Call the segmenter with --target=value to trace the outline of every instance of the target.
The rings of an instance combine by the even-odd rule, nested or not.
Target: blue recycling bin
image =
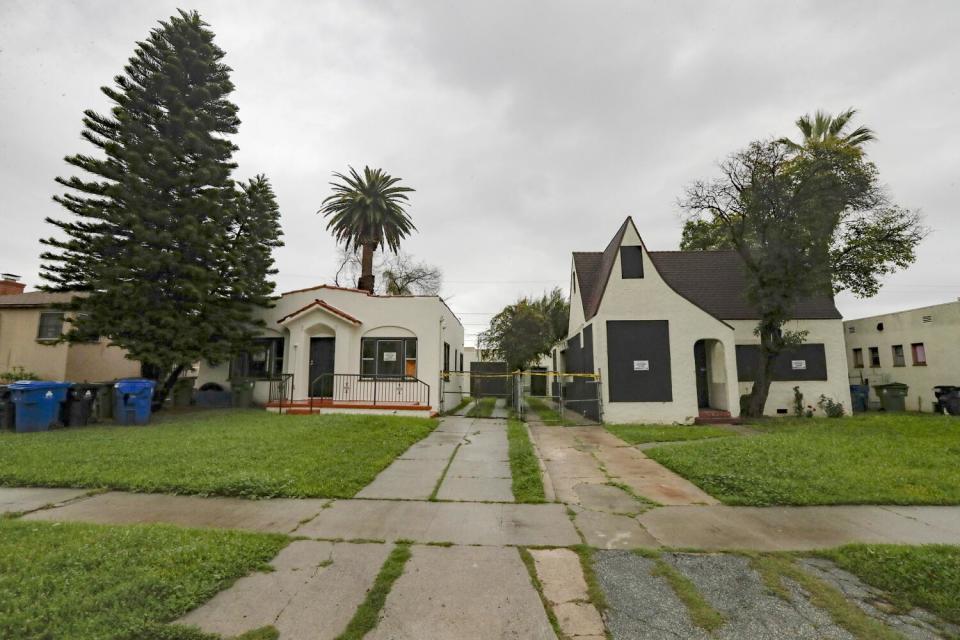
[[[60,414],[61,405],[65,400],[70,384],[65,382],[41,381],[18,381],[8,386],[15,409],[15,427],[17,432],[27,432],[46,431],[57,422]]]
[[[115,391],[114,420],[116,424],[131,425],[135,424],[140,425],[148,423],[151,415],[151,408],[155,381],[144,379],[123,379],[117,381],[114,386]]]

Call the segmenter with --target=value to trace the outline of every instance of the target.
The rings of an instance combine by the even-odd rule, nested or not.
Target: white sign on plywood
[[[650,368],[648,360],[634,360],[633,363],[633,371],[649,371]]]
[[[805,360],[791,360],[792,370],[803,370],[807,369]]]

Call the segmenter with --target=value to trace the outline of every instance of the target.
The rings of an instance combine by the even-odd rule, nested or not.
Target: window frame
[[[925,346],[923,342],[919,342],[917,343],[911,343],[912,362],[913,366],[927,366],[928,361],[926,355]],[[918,359],[918,350],[922,358]]]
[[[39,315],[38,322],[36,340],[40,342],[57,342],[63,337],[63,329],[65,321],[65,313],[57,311],[41,311]],[[58,328],[55,336],[44,334],[45,324],[44,319],[51,316],[59,316]]]
[[[870,368],[880,368],[882,365],[880,358],[879,347],[869,347],[868,350],[869,356]]]
[[[285,343],[284,337],[272,336],[256,337],[252,341],[252,348],[240,352],[231,360],[229,376],[231,380],[239,379],[254,380],[274,380],[283,374]],[[251,375],[251,359],[254,349],[266,347],[266,373]]]
[[[371,336],[361,338],[360,369],[360,378],[365,379],[373,379],[404,380],[417,378],[418,364],[418,346],[416,337],[409,337]],[[381,344],[390,342],[399,342],[399,347],[397,360],[400,373],[380,373],[381,353]],[[369,357],[366,352],[366,345],[373,345],[373,358]],[[372,362],[373,369],[372,373],[364,364]],[[413,366],[413,374],[409,373],[410,362]]]
[[[893,367],[902,367],[906,366],[905,359],[905,352],[902,344],[891,345],[891,350],[893,362]]]
[[[854,363],[852,367],[861,369],[864,368],[863,348],[853,348],[852,350]]]

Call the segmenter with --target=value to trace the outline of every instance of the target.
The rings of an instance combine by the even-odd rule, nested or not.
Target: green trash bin
[[[96,421],[102,421],[113,419],[114,395],[114,389],[115,381],[100,384],[96,394],[93,410],[93,415]]]
[[[253,406],[253,394],[254,382],[247,380],[236,380],[231,382],[232,402],[233,407],[238,408],[249,408]]]
[[[902,412],[906,411],[906,399],[909,387],[905,384],[901,383],[888,383],[890,384],[876,385],[874,386],[881,403],[882,410],[890,412]]]
[[[191,405],[193,400],[193,391],[196,378],[192,377],[187,377],[183,378],[179,378],[174,384],[172,392],[172,403],[174,407],[186,407]]]

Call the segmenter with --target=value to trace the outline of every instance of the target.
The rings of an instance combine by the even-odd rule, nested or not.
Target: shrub
[[[40,379],[38,375],[32,372],[26,370],[22,367],[16,366],[5,372],[0,372],[0,383],[8,383],[23,380],[38,380]]]
[[[796,417],[803,417],[805,413],[805,409],[803,401],[804,397],[798,386],[793,386],[793,409]]]
[[[838,418],[845,415],[845,411],[842,404],[824,395],[821,395],[817,404],[820,409],[829,417],[834,418]]]

